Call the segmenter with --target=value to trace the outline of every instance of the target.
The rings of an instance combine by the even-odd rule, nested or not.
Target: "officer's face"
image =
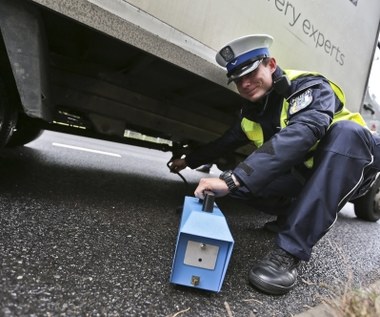
[[[252,102],[256,102],[261,100],[271,88],[273,83],[272,75],[276,68],[276,62],[274,58],[270,58],[266,63],[261,63],[257,69],[234,81],[241,96],[248,100]]]

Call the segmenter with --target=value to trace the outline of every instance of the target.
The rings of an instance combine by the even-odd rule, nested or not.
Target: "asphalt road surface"
[[[262,229],[262,225],[272,218],[230,198],[219,199],[217,203],[226,217],[235,242],[234,250],[221,292],[213,293],[171,284],[169,280],[181,211],[184,196],[192,193],[199,179],[209,175],[187,169],[183,173],[190,184],[187,188],[178,175],[170,174],[166,166],[171,154],[129,146],[50,132],[45,132],[39,139],[21,148],[5,150],[0,155],[0,316],[243,316],[292,316],[342,293],[345,289],[368,285],[380,277],[380,236],[379,223],[364,222],[355,218],[351,205],[347,205],[335,225],[316,246],[311,261],[301,266],[297,287],[285,296],[268,296],[257,291],[248,284],[247,276],[250,266],[272,247],[275,235]],[[219,171],[213,170],[215,177]]]

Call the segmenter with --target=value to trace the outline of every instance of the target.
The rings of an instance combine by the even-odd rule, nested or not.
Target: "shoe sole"
[[[282,295],[287,293],[292,289],[293,289],[296,283],[296,282],[289,286],[283,286],[279,285],[269,284],[265,282],[256,276],[254,275],[250,275],[249,278],[250,283],[257,288],[265,293],[272,295]]]

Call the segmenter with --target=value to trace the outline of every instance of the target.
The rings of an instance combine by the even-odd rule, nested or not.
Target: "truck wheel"
[[[15,131],[14,131],[5,147],[14,147],[21,146],[30,142],[38,138],[42,134],[43,130],[35,119],[30,118],[25,115],[19,115],[17,122]]]
[[[12,106],[10,102],[10,97],[4,84],[2,78],[0,78],[0,149],[4,148],[9,139],[13,132],[16,125],[17,118],[17,114],[16,110]]]
[[[380,218],[380,178],[379,176],[369,191],[363,196],[353,201],[354,206],[354,210],[357,217],[364,220],[374,222],[378,221]]]

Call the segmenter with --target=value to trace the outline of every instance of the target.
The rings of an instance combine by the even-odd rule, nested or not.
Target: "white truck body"
[[[261,1],[240,0],[234,2],[223,0],[183,0],[179,1],[165,0],[154,1],[146,0],[87,0],[91,3],[139,27],[171,44],[198,56],[213,64],[216,51],[229,41],[241,36],[254,33],[264,33],[272,35],[275,39],[271,52],[283,68],[318,71],[342,86],[346,94],[349,107],[358,111],[363,100],[377,39],[380,17],[380,2],[376,0],[340,1],[267,0]],[[162,52],[157,46],[149,47],[136,41],[135,45],[141,48],[208,78],[225,85],[224,80],[204,72],[195,65],[188,65],[170,56],[170,52]],[[100,20],[95,20],[91,26],[115,36]],[[33,0],[59,10],[62,4],[53,5],[55,1]],[[122,39],[126,39],[122,34],[116,35]],[[72,12],[74,17],[79,12]],[[101,22],[100,26],[95,24]]]
[[[124,130],[129,129],[168,139],[174,143],[196,146],[215,138],[225,130],[235,118],[240,99],[233,84],[227,85],[225,71],[215,63],[215,53],[226,43],[240,36],[256,33],[271,34],[275,40],[270,51],[282,68],[316,71],[321,73],[342,87],[346,94],[348,107],[353,111],[360,111],[366,94],[369,75],[379,33],[380,0],[307,0],[264,0],[260,1],[242,0],[237,1],[215,0],[159,0],[155,1],[143,0],[0,0],[0,28],[21,104],[19,111],[48,123],[57,123],[56,114],[69,114],[65,123],[69,127],[79,126],[85,121],[84,130],[93,131],[95,137],[123,137]],[[22,35],[18,42],[11,41],[12,29],[19,27],[11,20],[14,15],[19,20],[28,16],[29,25],[37,29],[29,35],[37,44],[33,52],[24,52],[29,49],[22,45]],[[25,76],[32,68],[38,70],[34,76]],[[150,92],[152,85],[157,91]]]

